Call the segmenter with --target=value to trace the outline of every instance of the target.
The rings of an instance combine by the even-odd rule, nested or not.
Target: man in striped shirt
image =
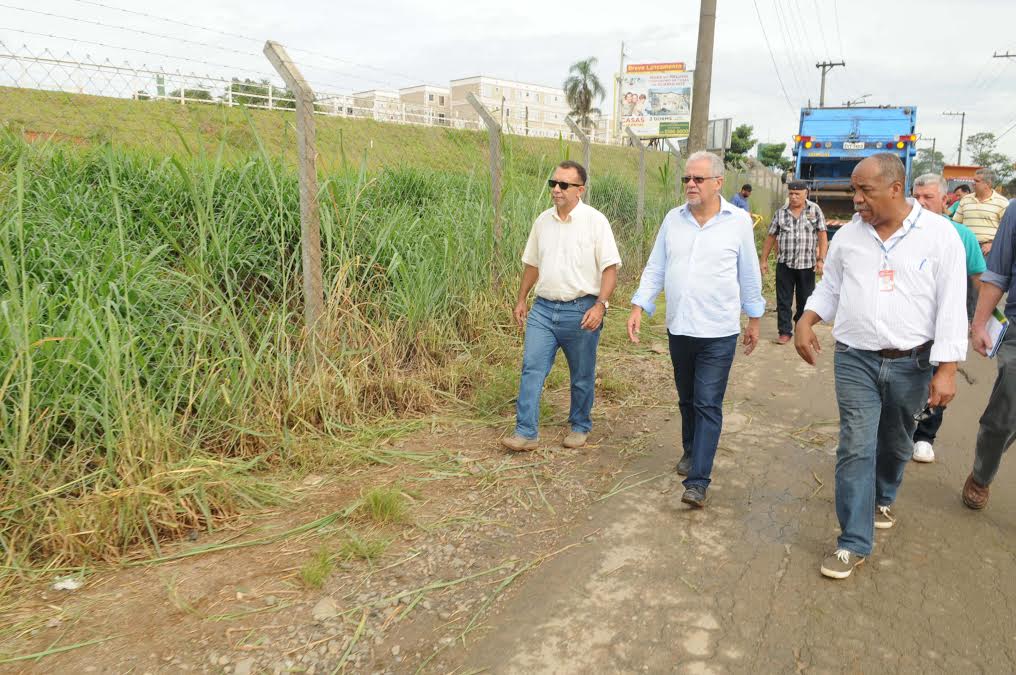
[[[989,253],[1002,215],[1010,201],[993,189],[997,177],[992,169],[982,168],[975,171],[974,194],[966,196],[961,200],[954,216],[953,220],[966,226],[973,231],[979,242],[984,256]]]
[[[823,276],[796,327],[795,347],[803,359],[814,366],[820,345],[812,327],[820,321],[835,321],[834,379],[840,418],[840,431],[835,472],[835,501],[841,532],[835,552],[824,560],[819,571],[826,577],[844,579],[871,554],[875,529],[889,529],[896,521],[894,506],[905,468],[913,452],[913,435],[918,421],[929,407],[944,407],[954,398],[957,363],[966,358],[967,324],[964,303],[965,255],[958,233],[948,220],[905,198],[905,168],[896,154],[878,153],[861,161],[852,173],[854,220],[839,230],[831,245]]]

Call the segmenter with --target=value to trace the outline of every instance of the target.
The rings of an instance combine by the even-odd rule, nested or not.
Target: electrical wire
[[[794,108],[782,79],[765,27],[758,6],[757,0],[752,0],[759,20],[759,25],[762,31],[764,39],[772,61],[776,75],[788,106],[793,110]]]

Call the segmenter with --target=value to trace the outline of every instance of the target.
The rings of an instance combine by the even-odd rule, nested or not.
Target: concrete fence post
[[[583,196],[583,201],[588,203],[590,199],[591,187],[590,181],[591,173],[591,142],[589,137],[577,124],[570,116],[565,118],[568,125],[572,131],[581,143],[583,150],[583,165],[587,172],[587,181],[586,190]]]
[[[503,238],[501,218],[501,194],[502,184],[501,139],[502,127],[473,93],[469,92],[466,97],[485,125],[488,133],[489,145],[489,155],[493,209],[494,260],[495,260]]]
[[[294,95],[298,149],[302,263],[303,275],[305,321],[309,337],[313,343],[324,308],[321,263],[319,208],[316,166],[317,152],[314,113],[314,93],[281,44],[273,41],[267,41],[263,52]],[[311,348],[311,358],[315,359],[316,349]],[[269,102],[272,95],[271,85],[269,85]]]

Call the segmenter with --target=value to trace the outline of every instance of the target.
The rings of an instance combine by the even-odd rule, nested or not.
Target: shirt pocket
[[[898,265],[894,270],[894,284],[897,291],[906,298],[922,299],[934,299],[936,287],[935,274],[937,266],[931,258],[920,261]]]

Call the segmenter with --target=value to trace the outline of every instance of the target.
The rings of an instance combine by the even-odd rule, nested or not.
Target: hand
[[[795,348],[802,359],[812,366],[816,365],[817,357],[821,352],[821,347],[818,339],[811,326],[799,322],[796,327],[795,336]]]
[[[756,318],[750,318],[743,337],[744,355],[750,355],[758,345],[760,332],[760,320]]]
[[[983,356],[987,356],[992,346],[992,342],[986,330],[986,326],[982,324],[981,326],[973,325],[971,328],[971,344],[976,351]]]
[[[602,325],[602,320],[605,314],[605,306],[597,301],[590,309],[586,311],[580,324],[580,327],[587,330],[594,331]]]
[[[527,319],[528,309],[526,300],[523,300],[518,302],[513,311],[513,315],[519,328],[523,328]]]
[[[939,368],[932,377],[928,402],[929,407],[945,407],[955,396],[956,392],[955,377],[955,373],[954,369]]]
[[[824,269],[824,261],[820,260],[817,260],[814,270],[817,274],[822,274]]]
[[[768,260],[760,260],[760,268],[761,276],[764,277],[768,275],[769,271]]]
[[[636,344],[640,343],[639,336],[642,311],[641,307],[635,306],[632,309],[627,322],[627,330],[629,338],[631,342]]]
[[[980,247],[983,255],[987,256],[992,248],[992,240],[987,242],[981,243]]]

